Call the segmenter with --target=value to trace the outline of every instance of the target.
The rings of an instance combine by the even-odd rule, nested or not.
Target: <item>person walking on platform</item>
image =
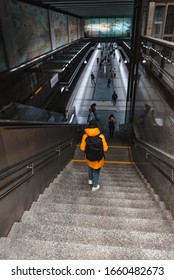
[[[98,184],[100,171],[104,164],[104,152],[108,151],[108,146],[105,137],[100,131],[95,120],[90,120],[89,125],[85,128],[84,132],[84,136],[83,134],[82,139],[80,146],[80,148],[84,153],[85,151],[85,156],[87,161],[88,169],[88,184],[92,187],[92,191],[96,191],[100,189],[100,185]]]
[[[116,78],[116,68],[114,66],[113,73],[113,78]]]
[[[87,123],[88,123],[92,120],[95,119],[94,115],[90,107],[89,110],[89,111],[87,119]]]
[[[113,106],[116,106],[117,101],[118,97],[117,93],[114,91],[112,95],[112,100]]]
[[[103,70],[104,76],[108,77],[107,76],[107,67],[105,62],[103,66]]]
[[[95,83],[95,77],[93,71],[91,74],[91,83],[95,85],[96,81]]]
[[[109,134],[111,138],[113,137],[115,128],[116,120],[113,114],[111,114],[108,119],[109,130]]]
[[[116,78],[116,67],[111,67],[111,77]]]
[[[111,79],[109,78],[108,77],[107,86],[109,89],[111,84]]]
[[[138,72],[137,77],[137,83],[138,85],[141,77],[141,73],[139,72]]]
[[[101,71],[102,67],[102,61],[100,61],[99,68]]]
[[[94,116],[96,121],[99,121],[99,119],[97,115],[96,108],[96,103],[93,103],[90,108],[91,108],[91,110]]]

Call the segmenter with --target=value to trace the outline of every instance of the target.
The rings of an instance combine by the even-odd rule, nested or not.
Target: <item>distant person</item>
[[[118,97],[117,93],[114,91],[112,95],[112,100],[113,106],[116,106],[117,101]]]
[[[119,64],[120,64],[122,60],[120,55],[119,60]]]
[[[89,125],[85,128],[83,137],[80,145],[80,149],[85,152],[85,156],[87,160],[88,170],[88,184],[92,186],[92,191],[96,191],[100,189],[100,185],[98,184],[100,171],[104,164],[104,152],[108,151],[108,146],[104,136],[100,131],[95,120],[90,120]]]
[[[91,74],[91,83],[95,85],[96,81],[95,83],[95,77],[93,71]]]
[[[114,66],[113,73],[113,78],[116,78],[116,68]]]
[[[90,107],[89,110],[89,111],[87,119],[87,123],[91,122],[90,121],[95,119],[94,115]]]
[[[111,114],[108,119],[109,130],[109,134],[111,138],[113,137],[115,129],[116,121],[116,120],[113,114]]]
[[[100,61],[99,68],[101,71],[102,67],[102,61]]]
[[[107,68],[106,63],[104,63],[103,68],[104,77],[105,76],[107,76]]]
[[[96,103],[93,103],[90,108],[91,108],[91,110],[94,116],[96,121],[99,121],[99,119],[97,115],[96,108]]]
[[[107,70],[106,61],[104,59],[103,66],[103,73],[106,78],[107,75]]]
[[[109,78],[108,77],[107,86],[109,89],[111,84],[111,79]]]
[[[146,118],[149,113],[151,109],[151,106],[147,104],[144,105],[144,110],[140,116],[139,115],[138,122],[139,124],[144,125],[145,123]]]
[[[137,77],[137,83],[138,85],[141,77],[141,73],[139,72],[138,72]]]

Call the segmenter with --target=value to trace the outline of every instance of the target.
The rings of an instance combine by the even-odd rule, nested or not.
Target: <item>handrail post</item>
[[[56,148],[56,153],[57,151],[59,156],[61,152],[60,146],[57,150]]]
[[[172,182],[174,182],[174,169],[172,169]]]
[[[146,159],[148,159],[148,157],[150,154],[150,153],[146,151]]]
[[[31,173],[33,176],[34,172],[34,163],[32,163],[26,167],[28,168],[26,169],[31,169]]]

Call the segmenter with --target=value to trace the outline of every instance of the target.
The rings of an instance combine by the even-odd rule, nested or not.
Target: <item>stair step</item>
[[[139,178],[132,180],[123,180],[119,178],[113,178],[105,176],[104,177],[100,176],[99,178],[99,182],[103,185],[109,186],[112,185],[118,185],[122,186],[123,185],[128,186],[145,187],[145,183]],[[88,181],[88,177],[87,175],[80,177],[73,175],[75,176],[71,178],[67,175],[68,176],[62,176],[58,177],[53,180],[53,183],[66,184],[70,184],[71,186],[74,184],[86,184]]]
[[[118,180],[125,181],[129,180],[133,181],[137,181],[137,180],[141,181],[140,177],[138,176],[140,175],[126,176],[124,175],[124,178],[123,175],[123,174],[118,174],[112,173],[114,174],[110,174],[106,173],[108,174],[100,174],[100,177],[103,181],[106,178],[110,180]],[[86,172],[85,174],[85,172],[78,174],[80,173],[73,172],[72,174],[68,174],[65,172],[63,172],[59,175],[58,180],[59,178],[64,176],[64,179],[68,179],[67,178],[70,180],[71,179],[75,180],[73,179],[79,180],[85,178],[86,178],[88,173]]]
[[[116,178],[99,177],[99,181],[101,184],[102,185],[108,186],[111,185],[129,185],[142,186],[143,188],[144,184],[143,181],[135,179],[131,180],[131,178],[128,182],[128,180],[123,180],[120,178],[114,179]],[[84,185],[88,182],[88,177],[86,176],[79,178],[62,178],[54,179],[53,183],[65,184],[69,185],[70,183],[71,187],[73,185],[85,184]]]
[[[98,195],[103,194],[103,193],[107,195],[111,193],[111,195],[117,194],[118,192],[118,195],[123,193],[132,194],[141,194],[141,196],[149,196],[149,190],[144,186],[141,187],[136,185],[135,187],[134,184],[130,186],[125,184],[121,186],[114,185],[106,186],[104,185],[101,187],[99,192],[97,192]],[[67,185],[66,186],[62,184],[58,181],[54,181],[54,183],[51,183],[48,188],[45,189],[45,191],[49,191],[50,190],[66,192],[71,191],[81,191],[86,192],[89,194],[93,195],[93,193],[91,191],[91,186],[88,185],[88,181],[83,185],[81,184],[73,186]]]
[[[124,179],[120,176],[121,177],[109,176],[100,176],[99,179],[104,184],[109,184],[107,183],[112,182],[116,183],[119,182],[126,183],[128,182],[134,184],[132,183],[137,183],[141,184],[143,183],[142,179],[138,178],[124,178]],[[68,177],[64,175],[65,176],[58,177],[57,179],[66,183],[71,182],[80,182],[84,183],[86,182],[88,178],[87,174],[86,174],[82,176],[76,176],[75,173],[72,177],[68,176]]]
[[[115,173],[116,176],[124,174],[126,177],[133,176],[131,177],[135,176],[139,176],[139,175],[136,171],[130,170],[125,172],[125,170],[113,169],[107,169],[109,170],[104,169],[104,166],[101,170],[101,174],[103,175],[112,174],[114,175]],[[85,169],[64,169],[59,173],[63,174],[64,173],[72,175],[75,173],[79,175],[79,176],[83,174],[86,174],[88,172],[88,168],[83,168]]]
[[[17,238],[16,240],[3,238],[0,241],[0,245],[1,249],[0,254],[0,259],[2,260],[6,259],[7,260],[50,260],[54,259],[59,260],[119,260],[145,260],[143,259],[150,260],[174,260],[174,251],[170,250],[169,251],[163,250],[157,250],[145,249],[132,246],[128,248],[119,246],[105,246],[84,244],[63,242],[32,240],[22,238],[22,239]]]
[[[139,175],[139,174],[136,169],[133,168],[129,169],[123,169],[115,167],[116,168],[105,168],[105,166],[100,170],[101,174],[106,174],[104,175],[111,174],[121,175],[123,174],[127,176],[132,175],[130,176],[138,175]],[[87,166],[80,168],[81,167],[73,168],[64,168],[61,172],[61,173],[65,172],[70,174],[74,174],[75,173],[79,174],[79,175],[84,173],[84,174],[88,172],[88,167]]]
[[[156,220],[148,219],[144,219],[120,217],[110,217],[95,215],[75,214],[53,213],[47,212],[43,212],[45,211],[41,209],[36,212],[35,210],[26,211],[22,217],[21,221],[25,223],[32,224],[53,224],[67,225],[71,226],[80,227],[94,228],[111,229],[131,230],[133,229],[137,231],[158,232],[172,232],[167,221],[161,220]]]
[[[99,181],[101,184],[102,185],[108,186],[113,185],[121,185],[119,186],[126,185],[132,185],[139,186],[143,187],[144,186],[144,182],[140,180],[135,179],[131,180],[131,178],[128,182],[128,180],[123,180],[120,178],[114,179],[116,178],[99,177]],[[65,184],[75,185],[84,184],[88,183],[88,177],[86,176],[79,178],[67,178],[63,177],[63,178],[54,179],[53,183]]]
[[[39,202],[34,202],[31,207],[31,209],[36,210],[36,211],[41,208],[46,212],[66,213],[79,214],[86,214],[93,215],[108,216],[121,217],[125,217],[147,219],[151,218],[152,219],[164,219],[160,210],[156,208],[151,209],[147,208],[148,209],[139,208],[123,207],[122,205],[119,207],[113,207],[109,206],[107,207],[99,205],[87,205],[64,203],[57,203],[45,201],[41,202],[37,201]]]
[[[105,163],[105,164],[102,168],[102,170],[113,170],[111,169],[115,170],[132,171],[132,169],[135,173],[135,169],[134,165],[126,164],[119,164]],[[80,170],[87,169],[87,165],[86,162],[70,162],[65,168],[65,170],[68,169],[72,170],[76,169]],[[128,159],[127,161],[129,162],[130,160]]]
[[[45,190],[43,195],[47,196],[64,197],[70,197],[70,196],[74,197],[75,200],[76,198],[77,197],[96,197],[96,193],[95,195],[91,190],[91,187],[89,186],[86,187],[82,186],[76,189],[77,188],[70,188],[55,186],[56,187],[48,188]],[[108,193],[107,188],[102,188],[100,192],[97,193],[97,197],[112,198],[126,199],[137,200],[144,200],[144,199],[148,200],[152,200],[151,196],[147,193],[143,193],[143,197],[141,193],[131,192],[121,192],[115,191],[109,192]]]
[[[99,178],[99,183],[103,186],[123,186],[128,187],[126,186],[139,187],[145,187],[145,185],[142,181],[138,182],[138,180],[134,181],[130,181],[116,180],[110,180],[106,178]],[[88,178],[86,177],[87,178],[77,179],[73,178],[70,180],[71,179],[66,179],[62,178],[56,179],[53,180],[53,183],[56,183],[60,185],[65,185],[73,187],[73,185],[84,185],[88,184]]]
[[[92,197],[66,196],[61,196],[57,195],[57,196],[52,195],[48,196],[44,195],[45,194],[40,195],[38,201],[47,202],[45,201],[60,203],[67,203],[87,205],[92,205],[105,206],[105,207],[109,206],[116,207],[121,206],[119,207],[142,208],[146,209],[149,208],[156,208],[158,204],[154,201],[147,199],[142,200],[123,199],[115,198],[110,199],[112,198],[99,197],[96,192]]]
[[[48,241],[56,241],[58,240],[64,242],[76,243],[98,245],[102,246],[104,244],[107,246],[129,247],[134,246],[145,249],[149,249],[158,250],[158,249],[165,250],[174,250],[174,234],[168,233],[161,233],[145,232],[125,230],[110,230],[91,228],[85,228],[73,226],[64,226],[55,224],[49,225],[37,224],[14,223],[14,224],[9,234],[9,237],[15,239],[24,237],[30,239]]]

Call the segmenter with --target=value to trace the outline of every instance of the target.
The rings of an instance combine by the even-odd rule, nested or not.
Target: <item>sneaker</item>
[[[88,180],[88,184],[91,185],[92,185],[92,180]]]
[[[92,190],[92,191],[96,191],[100,189],[100,185],[97,185],[97,187],[93,187]]]

